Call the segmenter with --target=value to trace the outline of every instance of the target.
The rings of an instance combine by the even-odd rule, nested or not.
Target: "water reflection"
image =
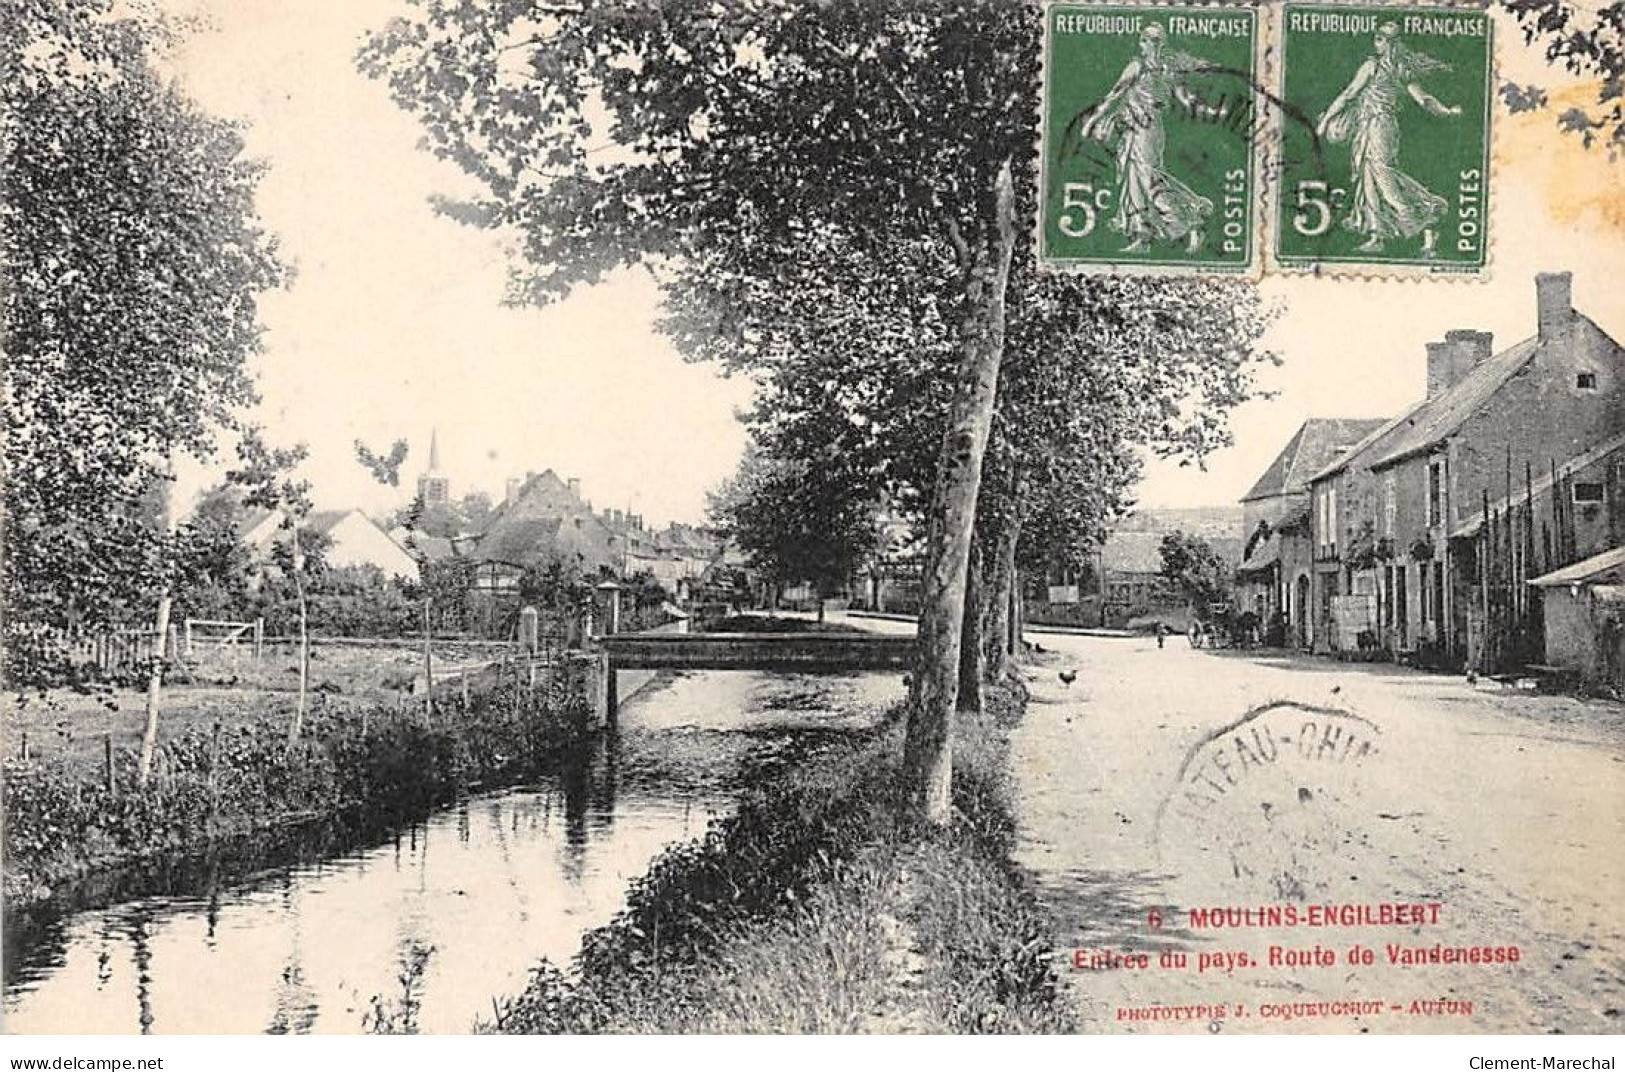
[[[667,844],[700,835],[712,818],[730,809],[738,787],[759,764],[783,763],[874,718],[902,689],[888,674],[841,678],[769,678],[741,673],[683,677],[624,707],[620,731],[604,735],[553,774],[521,789],[475,796],[396,832],[355,842],[353,832],[322,830],[230,848],[211,859],[104,879],[93,889],[6,919],[4,1026],[8,1032],[304,1033],[361,1031],[376,1026],[461,1033],[491,1009],[491,998],[519,990],[539,957],[568,962],[584,931],[608,921],[622,905],[626,887]]]

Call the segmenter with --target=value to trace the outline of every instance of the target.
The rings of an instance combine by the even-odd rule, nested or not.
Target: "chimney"
[[[1479,362],[1490,355],[1493,337],[1491,333],[1465,329],[1448,331],[1444,341],[1427,343],[1427,397],[1430,401],[1451,389],[1463,380]]]
[[[1492,356],[1493,350],[1493,333],[1467,329],[1459,329],[1446,332],[1445,341],[1456,345],[1466,352],[1466,364],[1462,372],[1469,371],[1475,365]]]
[[[1426,398],[1431,401],[1449,390],[1453,383],[1453,369],[1455,348],[1451,343],[1442,341],[1426,343],[1427,365]]]
[[[581,482],[579,478],[571,477],[567,479],[567,486],[570,493],[579,499],[581,492]]]
[[[521,480],[516,477],[511,477],[506,480],[505,487],[505,501],[510,503],[516,500],[521,486]]]
[[[1572,272],[1539,272],[1536,277],[1538,338],[1543,343],[1563,333],[1572,320],[1574,313],[1572,302]]]

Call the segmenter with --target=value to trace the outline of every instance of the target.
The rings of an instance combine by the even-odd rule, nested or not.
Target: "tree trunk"
[[[914,818],[939,826],[950,821],[953,725],[957,696],[959,650],[967,571],[983,458],[991,427],[999,368],[1004,346],[1004,302],[1015,236],[1014,201],[1010,164],[1006,161],[996,181],[995,235],[968,264],[970,275],[955,397],[940,454],[932,506],[927,559],[922,576],[922,600],[916,649],[917,653],[904,756],[909,810]]]
[[[156,752],[160,717],[159,707],[162,684],[165,647],[169,629],[172,606],[172,587],[167,572],[159,596],[154,620],[153,647],[145,703],[145,717],[137,771],[137,784],[144,788],[148,781]],[[162,538],[168,539],[172,525],[172,468],[167,462],[160,482],[159,509],[159,525]]]
[[[1020,528],[1018,522],[1012,521],[1000,534],[993,553],[987,597],[987,614],[984,644],[987,680],[1002,681],[1013,673],[1011,657],[1013,650],[1011,640],[1014,611],[1015,555]]]
[[[425,680],[425,716],[428,721],[433,719],[433,692],[434,686],[432,644],[431,601],[427,596],[424,600],[422,613],[424,634],[423,643],[423,656]]]
[[[1010,637],[1010,651],[1013,656],[1022,653],[1027,610],[1024,578],[1019,568],[1015,572],[1015,578],[1012,594],[1014,605]]]
[[[984,710],[983,684],[985,669],[984,636],[983,629],[987,590],[984,583],[981,541],[973,536],[967,565],[960,648],[958,691],[956,709],[961,712],[979,713]]]
[[[1013,663],[1017,661],[1018,657],[1021,653],[1021,638],[1022,606],[1024,579],[1019,567],[1012,569],[1012,583],[1010,593],[1008,628],[1006,638],[1006,650]]]
[[[303,578],[304,558],[300,544],[297,523],[295,523],[292,536],[293,558],[293,573],[298,607],[299,641],[297,664],[298,672],[296,706],[289,730],[289,742],[290,746],[299,740],[307,704],[309,670],[308,619],[308,609]]]

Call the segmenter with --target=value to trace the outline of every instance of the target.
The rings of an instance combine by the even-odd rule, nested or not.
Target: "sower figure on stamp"
[[[1152,241],[1186,241],[1188,252],[1195,253],[1204,243],[1204,226],[1213,209],[1213,201],[1196,193],[1170,174],[1163,165],[1166,137],[1163,118],[1173,99],[1193,113],[1208,118],[1220,118],[1221,109],[1198,102],[1185,83],[1190,75],[1210,67],[1203,60],[1165,48],[1163,27],[1152,23],[1141,32],[1138,57],[1129,61],[1112,89],[1079,131],[1083,138],[1093,137],[1109,144],[1116,138],[1118,207],[1108,226],[1131,239],[1122,252],[1140,252]]]
[[[1415,80],[1431,72],[1450,70],[1449,65],[1410,48],[1398,39],[1398,26],[1390,22],[1379,27],[1374,39],[1374,54],[1364,61],[1347,87],[1335,98],[1316,123],[1316,134],[1332,143],[1351,142],[1351,161],[1354,187],[1350,210],[1342,226],[1367,237],[1359,249],[1363,252],[1378,252],[1389,239],[1422,237],[1422,256],[1434,256],[1438,236],[1437,225],[1448,209],[1448,202],[1399,169],[1399,99],[1401,90],[1434,116],[1460,116],[1460,106],[1447,106],[1421,88]]]

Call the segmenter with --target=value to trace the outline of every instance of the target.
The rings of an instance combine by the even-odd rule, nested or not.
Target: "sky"
[[[429,195],[468,189],[460,171],[420,150],[416,122],[353,66],[361,36],[401,10],[398,0],[170,0],[167,6],[204,24],[169,59],[186,89],[210,112],[244,121],[248,153],[267,165],[259,196],[260,214],[296,273],[290,286],[262,298],[266,350],[256,363],[262,403],[253,415],[278,443],[307,442],[316,505],[385,511],[408,498],[435,429],[454,495],[481,489],[500,500],[506,478],[549,468],[578,479],[595,507],[632,509],[653,523],[703,520],[706,492],[731,473],[745,438],[735,412],[749,401],[749,384],[683,361],[654,327],[659,295],[646,274],[631,270],[543,310],[502,307],[506,262],[497,237],[438,217],[429,208]],[[1137,496],[1145,506],[1234,503],[1307,417],[1387,417],[1423,395],[1425,343],[1458,326],[1491,330],[1499,349],[1533,333],[1535,271],[1573,269],[1575,304],[1618,338],[1625,338],[1625,167],[1557,132],[1550,112],[1512,118],[1499,111],[1492,183],[1492,267],[1490,280],[1268,279],[1262,289],[1283,311],[1267,342],[1285,361],[1258,376],[1269,397],[1248,402],[1231,414],[1236,443],[1195,466],[1152,461]],[[401,489],[381,488],[353,458],[357,438],[382,451],[399,437],[411,444]],[[1541,61],[1504,25],[1498,27],[1501,72],[1514,80],[1551,80]],[[210,475],[194,467],[182,474],[182,495],[202,487]]]

